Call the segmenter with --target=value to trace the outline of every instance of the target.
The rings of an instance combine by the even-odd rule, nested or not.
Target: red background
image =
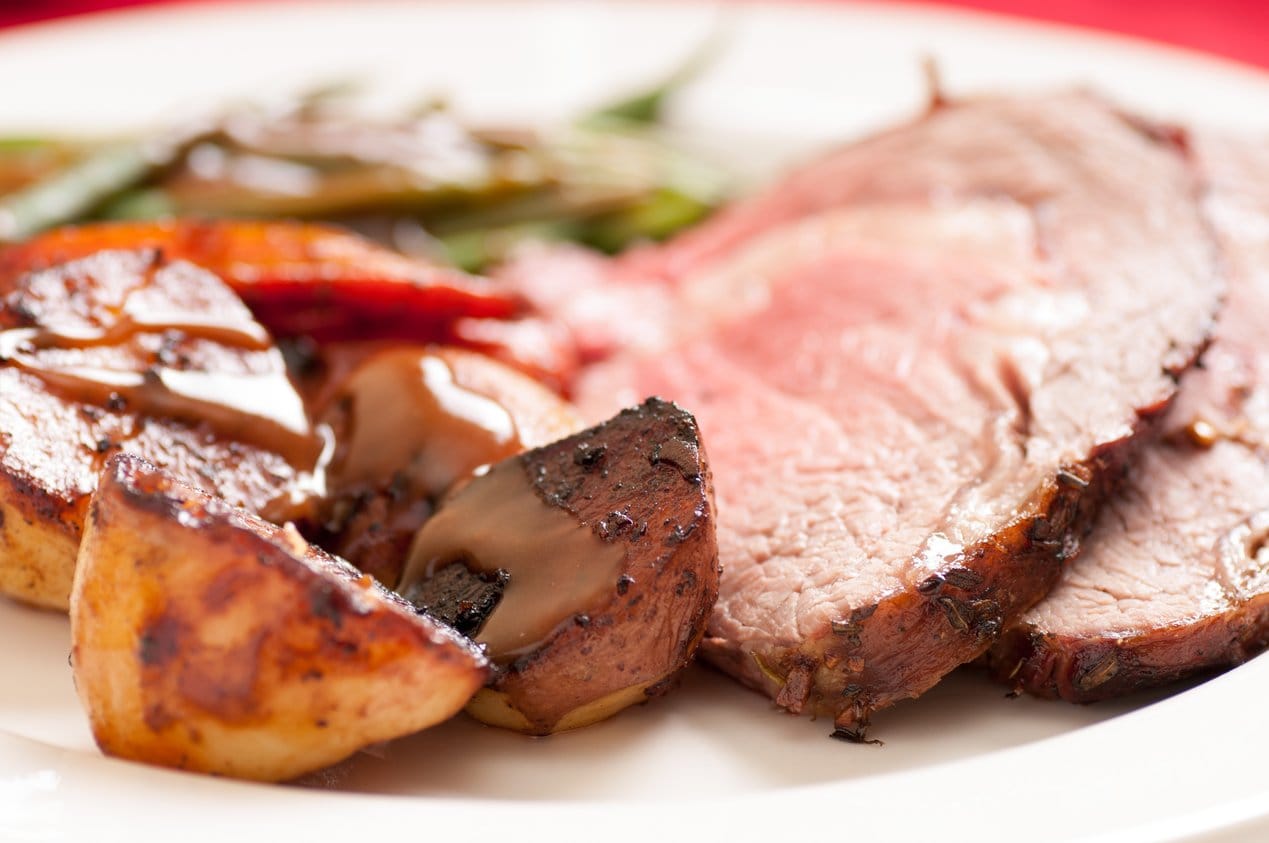
[[[949,0],[942,4],[978,9],[1111,30],[1189,47],[1269,68],[1269,4],[1262,0]],[[165,0],[0,0],[0,27],[125,6],[154,5]],[[183,4],[190,0],[174,0]]]
[[[943,4],[981,9],[1126,33],[1201,50],[1269,68],[1269,3],[1264,0],[947,0]],[[0,27],[125,6],[153,5],[166,0],[0,0]]]

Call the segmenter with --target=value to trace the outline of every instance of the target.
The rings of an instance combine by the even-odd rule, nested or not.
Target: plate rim
[[[731,0],[727,4],[697,0],[679,4],[669,0],[617,0],[606,5],[630,8],[712,7],[737,5],[833,14],[848,6],[852,11],[875,9],[889,14],[950,19],[973,26],[981,24],[1023,32],[1031,31],[1099,42],[1108,49],[1140,51],[1188,65],[1196,62],[1220,73],[1234,73],[1252,79],[1264,87],[1269,97],[1269,70],[1195,49],[1069,24],[1036,20],[980,10],[952,8],[930,3],[827,3],[808,0],[781,3],[758,0]],[[195,0],[171,5],[152,5],[98,11],[71,17],[17,25],[0,31],[0,49],[11,40],[35,35],[57,37],[59,33],[93,27],[104,19],[125,24],[131,19],[178,18],[192,11],[250,13],[261,9],[295,11],[300,5],[290,0],[265,0],[247,3],[242,0]],[[524,811],[557,810],[562,806],[589,816],[591,811],[629,803],[593,799],[557,801],[546,803],[421,795],[406,797],[370,794],[284,789],[288,794],[302,793],[305,801],[318,797],[340,803],[370,801],[400,809],[401,803],[418,802],[417,810],[435,810],[435,803],[497,804]],[[861,781],[885,782],[912,776],[912,770],[877,774],[863,779],[785,786],[771,793],[747,794],[742,799],[787,799],[791,793],[800,801],[851,788]],[[936,779],[955,774],[967,766],[1008,754],[1034,750],[1039,745],[1069,739],[1071,732],[1049,738],[964,759],[948,760],[923,769]],[[1223,825],[1204,824],[1198,831],[1206,833],[1236,826],[1250,818],[1261,822],[1269,813],[1269,789],[1256,800],[1237,802],[1247,810],[1224,811]],[[1150,707],[1167,706],[1182,697],[1231,679],[1269,675],[1269,658],[1259,658],[1195,688]],[[444,7],[443,0],[409,3],[398,0],[371,0],[367,4],[348,0],[323,0],[322,5],[353,8],[407,6]],[[33,744],[57,754],[70,752],[0,728],[0,750],[8,741]],[[643,800],[636,804],[677,817],[684,807],[673,801]],[[76,756],[76,762],[93,767],[126,763],[97,756]],[[525,6],[533,4],[516,0],[479,0],[482,5]],[[734,801],[742,797],[700,797],[711,808]],[[1112,728],[1109,721],[1076,729],[1076,733]],[[579,4],[583,0],[551,0],[547,5],[562,6]],[[188,774],[149,770],[164,776]],[[5,782],[0,775],[0,797]]]
[[[619,8],[695,8],[760,7],[809,11],[819,14],[841,14],[843,9],[898,15],[911,14],[967,23],[1039,30],[1047,34],[1061,34],[1084,40],[1093,40],[1111,48],[1140,50],[1161,56],[1168,55],[1177,60],[1205,64],[1214,69],[1255,77],[1269,86],[1269,67],[1195,47],[1151,39],[1143,35],[1102,29],[1084,24],[1035,18],[994,10],[945,4],[930,0],[751,0],[575,0],[462,0],[464,5],[511,6],[547,5],[551,6],[584,5]],[[140,5],[90,10],[47,19],[17,23],[0,28],[0,46],[9,38],[22,38],[92,27],[101,23],[118,23],[127,19],[179,17],[192,12],[237,14],[247,9],[272,11],[310,5],[353,8],[380,7],[445,7],[456,0],[178,0],[169,3],[161,0]]]

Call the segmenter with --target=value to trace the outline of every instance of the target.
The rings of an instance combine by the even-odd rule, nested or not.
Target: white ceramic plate
[[[690,673],[681,692],[592,729],[535,741],[460,720],[358,757],[303,787],[255,786],[125,764],[98,756],[71,687],[66,619],[0,601],[0,839],[223,839],[228,824],[247,837],[343,840],[381,834],[473,839],[484,834],[564,840],[703,836],[724,841],[832,836],[859,839],[1253,839],[1269,835],[1269,796],[1260,767],[1269,750],[1269,659],[1261,659],[1188,691],[1085,707],[1004,697],[1000,688],[968,672],[876,718],[882,748],[829,741],[830,725],[782,716],[766,701],[703,669]],[[553,119],[660,74],[720,26],[727,49],[682,99],[675,120],[689,135],[761,173],[774,161],[852,136],[917,109],[924,95],[920,59],[933,56],[951,92],[1090,84],[1152,114],[1269,134],[1269,78],[1236,65],[1121,39],[911,6],[557,4],[249,4],[190,6],[102,16],[0,33],[0,131],[70,129],[99,132],[159,122],[233,96],[256,97],[352,74],[370,81],[384,104],[443,90],[466,115],[504,121]]]

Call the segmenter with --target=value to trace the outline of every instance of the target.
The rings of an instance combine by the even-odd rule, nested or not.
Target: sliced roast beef
[[[1149,450],[1128,478],[1124,494],[1108,505],[1086,551],[1049,596],[1006,633],[990,655],[991,666],[1003,678],[1033,693],[1076,701],[1096,700],[1163,683],[1203,670],[1239,663],[1269,642],[1269,340],[1263,330],[1269,322],[1269,148],[1201,136],[1194,141],[1201,166],[1212,180],[1208,206],[1233,272],[1229,300],[1202,368],[1186,376],[1178,403],[1168,414],[1162,444]]]
[[[674,399],[696,413],[714,459],[724,583],[703,651],[711,661],[790,710],[832,714],[843,736],[857,735],[872,711],[925,691],[956,666],[975,657],[1053,586],[1063,560],[1075,553],[1097,505],[1121,473],[1133,439],[1174,395],[1175,380],[1204,344],[1223,288],[1214,246],[1199,211],[1195,174],[1179,146],[1090,96],[1074,94],[1041,99],[987,99],[934,108],[920,120],[832,153],[675,243],[626,259],[616,271],[668,281],[677,291],[677,308],[658,345],[628,352],[595,369],[579,386],[578,396],[596,417],[651,393]]]

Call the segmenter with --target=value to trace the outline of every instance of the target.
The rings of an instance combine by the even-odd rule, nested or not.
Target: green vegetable
[[[337,220],[391,243],[394,231],[415,230],[418,239],[467,269],[481,269],[505,257],[516,244],[527,239],[572,240],[614,253],[635,241],[661,239],[704,216],[724,198],[729,181],[716,167],[675,147],[656,126],[669,99],[699,71],[711,53],[712,41],[655,87],[594,112],[578,122],[547,132],[503,128],[471,129],[434,102],[396,121],[366,121],[344,106],[356,87],[342,83],[314,89],[281,110],[240,107],[190,128],[160,149],[154,139],[89,145],[50,138],[0,138],[0,190],[14,191],[0,198],[0,242],[20,240],[50,227],[88,219],[147,219],[183,215]]]
[[[175,216],[177,212],[176,205],[166,191],[158,187],[149,187],[130,190],[107,202],[97,210],[96,217],[103,220],[146,220],[164,218]]]
[[[695,79],[714,58],[722,40],[718,30],[702,44],[678,67],[659,83],[647,89],[633,93],[592,111],[579,120],[579,126],[603,126],[614,122],[639,125],[654,125],[662,122],[668,104],[681,89]]]
[[[601,251],[616,253],[636,242],[647,240],[660,240],[700,220],[715,206],[698,198],[670,189],[662,189],[644,202],[590,221],[578,231],[576,239]]]
[[[155,162],[144,144],[124,143],[103,148],[59,173],[0,199],[0,241],[18,241],[29,237],[45,229],[72,222],[85,216],[111,198],[143,181],[154,170]]]
[[[516,245],[529,240],[546,241],[564,241],[581,239],[580,225],[563,219],[459,231],[437,238],[443,249],[445,259],[454,265],[468,272],[478,272],[505,259]]]
[[[47,138],[35,137],[19,137],[0,137],[0,154],[25,154],[63,146],[62,143]]]

